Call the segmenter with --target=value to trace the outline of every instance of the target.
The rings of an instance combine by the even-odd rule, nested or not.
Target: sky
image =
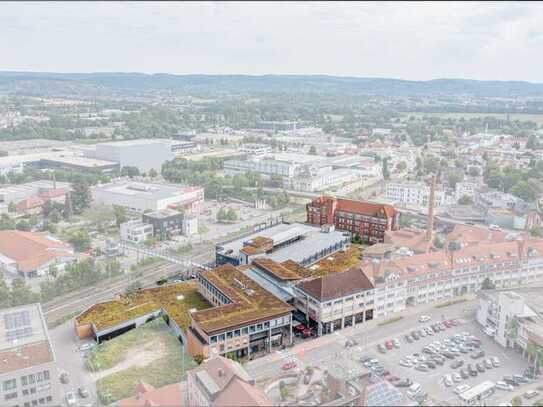
[[[318,74],[364,77],[382,77],[418,80],[445,78],[463,78],[487,80],[523,80],[543,83],[543,2],[447,2],[208,2],[0,2],[0,71],[81,72],[133,72],[187,74]]]

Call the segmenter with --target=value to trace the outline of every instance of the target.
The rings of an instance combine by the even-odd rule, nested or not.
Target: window
[[[31,394],[35,394],[36,393],[36,389],[37,388],[34,387],[30,388],[30,392]]]
[[[255,325],[251,325],[253,326],[250,326],[250,332],[253,333],[254,333],[256,329],[255,330]]]
[[[23,395],[28,395],[29,394],[29,390],[27,389],[23,389],[22,392]]]
[[[249,330],[248,327],[244,327],[242,330],[242,334],[245,335],[247,335]]]
[[[210,343],[216,343],[217,341],[217,336],[214,336],[210,337]]]
[[[5,394],[4,400],[8,400],[12,399],[17,398],[17,392],[11,392],[13,393],[9,393]]]
[[[43,372],[38,372],[37,375],[37,382],[39,382],[43,381]]]
[[[29,374],[31,375],[28,375],[30,385],[31,384],[35,383],[35,376],[34,374]]]
[[[241,335],[241,331],[239,329],[234,331],[234,335],[235,337],[239,337]]]
[[[225,339],[225,334],[220,334],[218,339],[220,340],[218,341],[224,341]]]
[[[39,400],[39,404],[44,404],[45,403],[45,399],[44,398],[40,398]]]
[[[258,331],[262,330],[263,327],[262,324],[257,324],[256,330],[257,329]]]
[[[233,337],[233,333],[231,332],[227,332],[226,337],[227,339],[231,339]]]
[[[28,384],[28,380],[26,376],[22,376],[21,378],[21,382],[22,386],[26,386]]]
[[[47,396],[46,399],[47,402],[51,402],[52,400],[52,396]]]
[[[264,328],[269,328],[270,325],[268,321],[264,323]]]
[[[11,379],[3,382],[3,390],[6,391],[8,391],[17,388],[17,384],[16,379]]]

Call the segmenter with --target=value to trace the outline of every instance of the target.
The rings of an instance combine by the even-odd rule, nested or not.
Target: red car
[[[283,364],[281,368],[284,370],[288,370],[296,367],[297,366],[296,362],[292,361],[291,362],[287,362]]]
[[[393,348],[393,344],[391,340],[388,341],[387,342],[386,340],[385,345],[388,350],[392,350]]]
[[[389,382],[395,382],[400,380],[400,378],[396,376],[392,375],[388,375],[383,378]]]
[[[447,328],[451,328],[452,326],[452,324],[450,320],[447,320],[443,321],[443,323]]]

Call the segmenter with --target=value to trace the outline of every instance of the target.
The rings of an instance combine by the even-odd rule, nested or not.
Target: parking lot
[[[503,381],[503,377],[515,374],[522,374],[528,363],[521,359],[520,355],[510,350],[501,347],[483,333],[478,324],[474,321],[459,318],[457,326],[451,326],[441,331],[426,335],[408,343],[404,335],[433,325],[437,321],[431,321],[420,323],[408,330],[399,333],[394,337],[384,338],[381,344],[396,338],[399,343],[399,349],[393,346],[384,353],[380,352],[376,345],[368,350],[367,356],[378,360],[381,366],[393,376],[397,376],[403,382],[407,377],[413,382],[421,384],[422,389],[420,394],[427,393],[429,398],[446,402],[452,405],[462,403],[459,397],[454,390],[463,385],[460,389],[466,391],[468,386],[472,387],[485,381],[490,381],[494,382]],[[437,341],[443,346],[436,352],[442,354],[452,347],[458,349],[454,343],[447,344],[455,334],[460,337],[462,332],[469,337],[473,335],[480,340],[480,347],[464,353],[456,352],[454,357],[449,353],[450,358],[441,357],[442,363],[433,363],[433,367],[416,369],[422,364],[431,365],[427,362],[435,352],[427,351],[423,352],[424,348]],[[475,371],[476,364],[485,364],[485,360],[494,357],[498,357],[500,367],[488,367],[474,375],[470,375],[466,366],[470,363]],[[506,398],[509,391],[497,389],[494,395],[485,400],[486,404],[491,405],[499,402]],[[470,356],[479,350],[484,351],[484,356],[475,359]],[[406,362],[409,358],[413,361],[412,366],[401,366],[400,362]],[[514,388],[515,392],[520,390],[528,384],[522,384]],[[463,361],[462,365],[455,368],[451,366],[455,363],[459,365],[458,361]],[[456,381],[451,379],[456,372]],[[401,389],[408,392],[408,386]],[[464,342],[457,340],[461,347]],[[449,380],[445,380],[446,375],[450,375]],[[464,369],[464,376],[459,375]]]

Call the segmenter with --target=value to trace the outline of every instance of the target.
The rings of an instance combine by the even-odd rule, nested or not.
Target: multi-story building
[[[120,236],[122,240],[129,241],[134,243],[141,244],[145,242],[149,238],[153,237],[153,225],[144,223],[141,219],[135,219],[122,223],[120,226]]]
[[[294,289],[296,296],[294,303],[295,307],[305,315],[308,324],[316,324],[318,336],[325,334],[373,319],[374,307],[374,286],[361,269],[355,268],[347,271],[307,280],[300,282]]]
[[[32,167],[40,169],[62,170],[67,171],[75,171],[83,173],[89,173],[110,174],[118,172],[120,168],[119,162],[110,161],[78,156],[68,155],[63,157],[55,157],[42,159],[36,162],[31,164]]]
[[[350,237],[332,227],[317,227],[310,225],[298,223],[289,224],[280,223],[238,239],[216,245],[216,264],[249,265],[255,258],[267,257],[278,262],[292,260],[303,266],[311,265],[329,254],[346,249],[350,242]]]
[[[264,154],[271,153],[272,149],[270,145],[261,143],[246,143],[241,145],[240,150],[241,151],[248,154],[255,156]]]
[[[237,267],[227,264],[215,269],[198,274],[197,279],[199,292],[209,303],[214,304],[213,308],[192,313],[190,326],[187,331],[188,350],[191,355],[202,355],[206,358],[216,355],[230,354],[238,358],[249,357],[263,353],[271,352],[272,348],[292,343],[292,307],[264,289],[258,284],[243,273],[243,266]]]
[[[0,405],[8,407],[61,406],[60,387],[55,354],[50,342],[46,324],[39,304],[28,305],[0,310],[0,330],[2,334],[0,338]]]
[[[383,242],[385,232],[399,229],[399,222],[400,214],[393,206],[345,199],[339,199],[329,196],[320,196],[306,206],[307,222],[316,225],[334,225],[337,230],[348,231],[353,235],[358,235],[366,243],[372,243]]]
[[[138,168],[140,172],[147,172],[152,169],[158,172],[160,172],[163,163],[174,158],[171,145],[171,140],[149,139],[136,139],[132,140],[117,141],[97,144],[95,150],[87,150],[83,152],[86,157],[119,163],[121,168],[128,166]]]
[[[424,207],[428,206],[428,204],[430,193],[430,186],[421,182],[391,182],[387,183],[385,190],[385,199],[402,204],[415,205]],[[454,203],[454,197],[448,195],[443,188],[436,188],[435,193],[435,206],[438,207]]]
[[[217,406],[269,406],[273,405],[264,392],[255,387],[255,382],[239,363],[223,357],[217,356],[205,362],[199,366],[188,371],[187,380],[188,406],[195,406],[208,407]]]
[[[543,280],[543,240],[506,241],[495,243],[481,243],[463,247],[456,251],[448,251],[444,250],[398,258],[367,261],[361,266],[375,285],[375,299],[377,316],[398,310],[394,304],[404,307],[427,303],[480,290],[483,282],[487,278],[498,288],[513,288],[533,284]],[[382,301],[386,302],[381,310]],[[384,295],[380,295],[380,286]],[[386,301],[390,293],[390,301]]]
[[[101,185],[93,189],[92,193],[94,201],[101,204],[117,206],[125,208],[129,214],[140,214],[146,211],[157,211],[169,208],[169,209],[182,210],[196,214],[200,213],[204,200],[204,188],[195,186],[186,186],[171,184],[145,183],[130,181],[119,182]]]
[[[154,237],[163,240],[168,240],[173,236],[182,234],[183,230],[183,213],[169,209],[163,209],[158,211],[145,213],[142,216],[143,223],[152,225]]]

